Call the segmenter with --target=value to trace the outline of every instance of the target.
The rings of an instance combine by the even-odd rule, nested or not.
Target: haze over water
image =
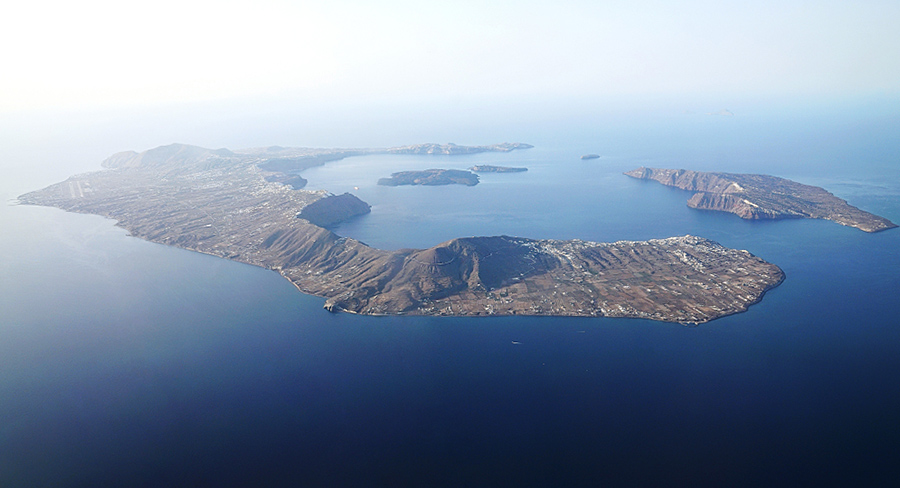
[[[748,222],[731,215],[687,209],[689,193],[622,176],[638,165],[771,174],[821,186],[861,208],[900,223],[900,182],[897,104],[728,106],[736,116],[710,116],[719,106],[627,111],[548,111],[523,118],[497,112],[469,119],[463,109],[444,120],[413,126],[400,123],[416,114],[393,113],[377,130],[354,135],[378,116],[375,111],[313,123],[296,113],[219,122],[205,111],[190,118],[167,114],[85,120],[84,133],[42,135],[36,126],[20,129],[28,137],[4,149],[3,202],[78,172],[98,169],[98,162],[113,152],[175,142],[230,148],[269,145],[368,147],[428,142],[479,144],[513,141],[536,145],[528,151],[455,157],[381,156],[350,158],[306,171],[310,189],[352,191],[373,206],[371,214],[337,226],[336,232],[381,248],[427,247],[457,236],[510,234],[528,237],[608,241],[694,234],[752,252],[784,268],[788,279],[747,312],[695,327],[628,319],[371,317],[326,313],[319,298],[304,296],[274,272],[135,239],[106,219],[40,207],[0,206],[0,486],[351,485],[499,486],[629,484],[775,486],[822,484],[884,485],[896,479],[900,432],[900,331],[895,308],[900,276],[900,233],[895,229],[871,235],[827,221]],[[403,169],[466,168],[475,164],[526,166],[528,173],[483,175],[476,187],[378,187],[377,179]],[[580,155],[594,152],[602,159],[582,162]]]

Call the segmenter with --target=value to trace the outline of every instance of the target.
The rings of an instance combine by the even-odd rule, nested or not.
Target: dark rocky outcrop
[[[353,217],[370,213],[371,206],[349,193],[327,196],[312,203],[303,208],[298,217],[306,220],[313,224],[323,227],[328,227]]]

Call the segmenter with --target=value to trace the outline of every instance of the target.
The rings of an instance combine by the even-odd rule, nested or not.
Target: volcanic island
[[[305,293],[324,298],[327,310],[373,315],[435,315],[468,316],[512,315],[629,317],[695,325],[745,310],[785,278],[782,270],[744,250],[730,249],[702,237],[684,236],[650,240],[600,243],[577,240],[542,240],[505,236],[456,238],[427,249],[380,250],[326,229],[332,224],[370,212],[370,206],[353,195],[303,190],[305,180],[298,174],[305,169],[344,158],[368,154],[460,154],[527,149],[529,144],[506,143],[489,146],[423,144],[385,149],[323,149],[271,147],[230,151],[175,144],[144,151],[116,153],[103,162],[104,170],[72,176],[64,181],[19,197],[20,203],[58,207],[67,211],[101,215],[115,220],[134,237],[275,270]]]
[[[750,220],[796,218],[826,219],[871,233],[897,227],[894,223],[887,219],[856,208],[822,188],[803,184],[786,179],[767,175],[702,172],[679,169],[666,169],[642,167],[625,173],[625,175],[642,180],[650,180],[681,189],[696,192],[686,203],[691,208],[729,212]]]
[[[420,171],[407,171],[394,173],[388,178],[382,178],[378,180],[377,184],[387,186],[416,185],[437,186],[441,185],[458,184],[469,186],[473,186],[479,184],[479,177],[475,173],[465,170],[443,169],[428,169]]]

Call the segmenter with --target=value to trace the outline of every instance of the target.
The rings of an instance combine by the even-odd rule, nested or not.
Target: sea
[[[834,101],[764,103],[750,99],[727,107],[734,115],[712,115],[724,107],[691,100],[640,107],[523,105],[398,109],[370,105],[362,115],[347,106],[325,114],[273,105],[258,111],[218,108],[24,114],[2,119],[0,203],[0,487],[357,486],[895,486],[900,471],[900,228],[871,234],[823,220],[745,221],[733,215],[687,208],[688,192],[626,177],[621,173],[642,166],[776,175],[825,188],[851,204],[900,224],[900,102],[877,98]],[[302,294],[272,271],[141,240],[102,217],[16,204],[16,196],[90,170],[111,153],[177,142],[232,149],[257,146],[382,147],[427,142],[479,145],[508,141],[534,144],[531,150],[458,156],[379,155],[349,158],[307,170],[308,188],[353,193],[373,206],[370,214],[342,223],[331,230],[382,249],[423,248],[462,236],[503,235],[607,242],[698,235],[760,256],[784,269],[787,279],[747,311],[694,327],[636,319],[519,317],[374,317],[327,313],[320,298]],[[478,186],[386,187],[375,183],[395,171],[435,168],[464,169],[476,164],[528,167],[524,173],[483,174]]]

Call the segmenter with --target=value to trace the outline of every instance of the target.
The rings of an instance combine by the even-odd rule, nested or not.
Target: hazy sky
[[[900,1],[883,1],[598,1],[510,2],[336,1],[296,2],[267,0],[250,2],[171,0],[148,2],[96,1],[33,1],[6,2],[0,13],[0,112],[16,112],[24,109],[122,106],[253,97],[328,100],[376,99],[413,101],[455,97],[582,96],[592,98],[618,95],[723,93],[796,94],[898,94],[900,84]]]

